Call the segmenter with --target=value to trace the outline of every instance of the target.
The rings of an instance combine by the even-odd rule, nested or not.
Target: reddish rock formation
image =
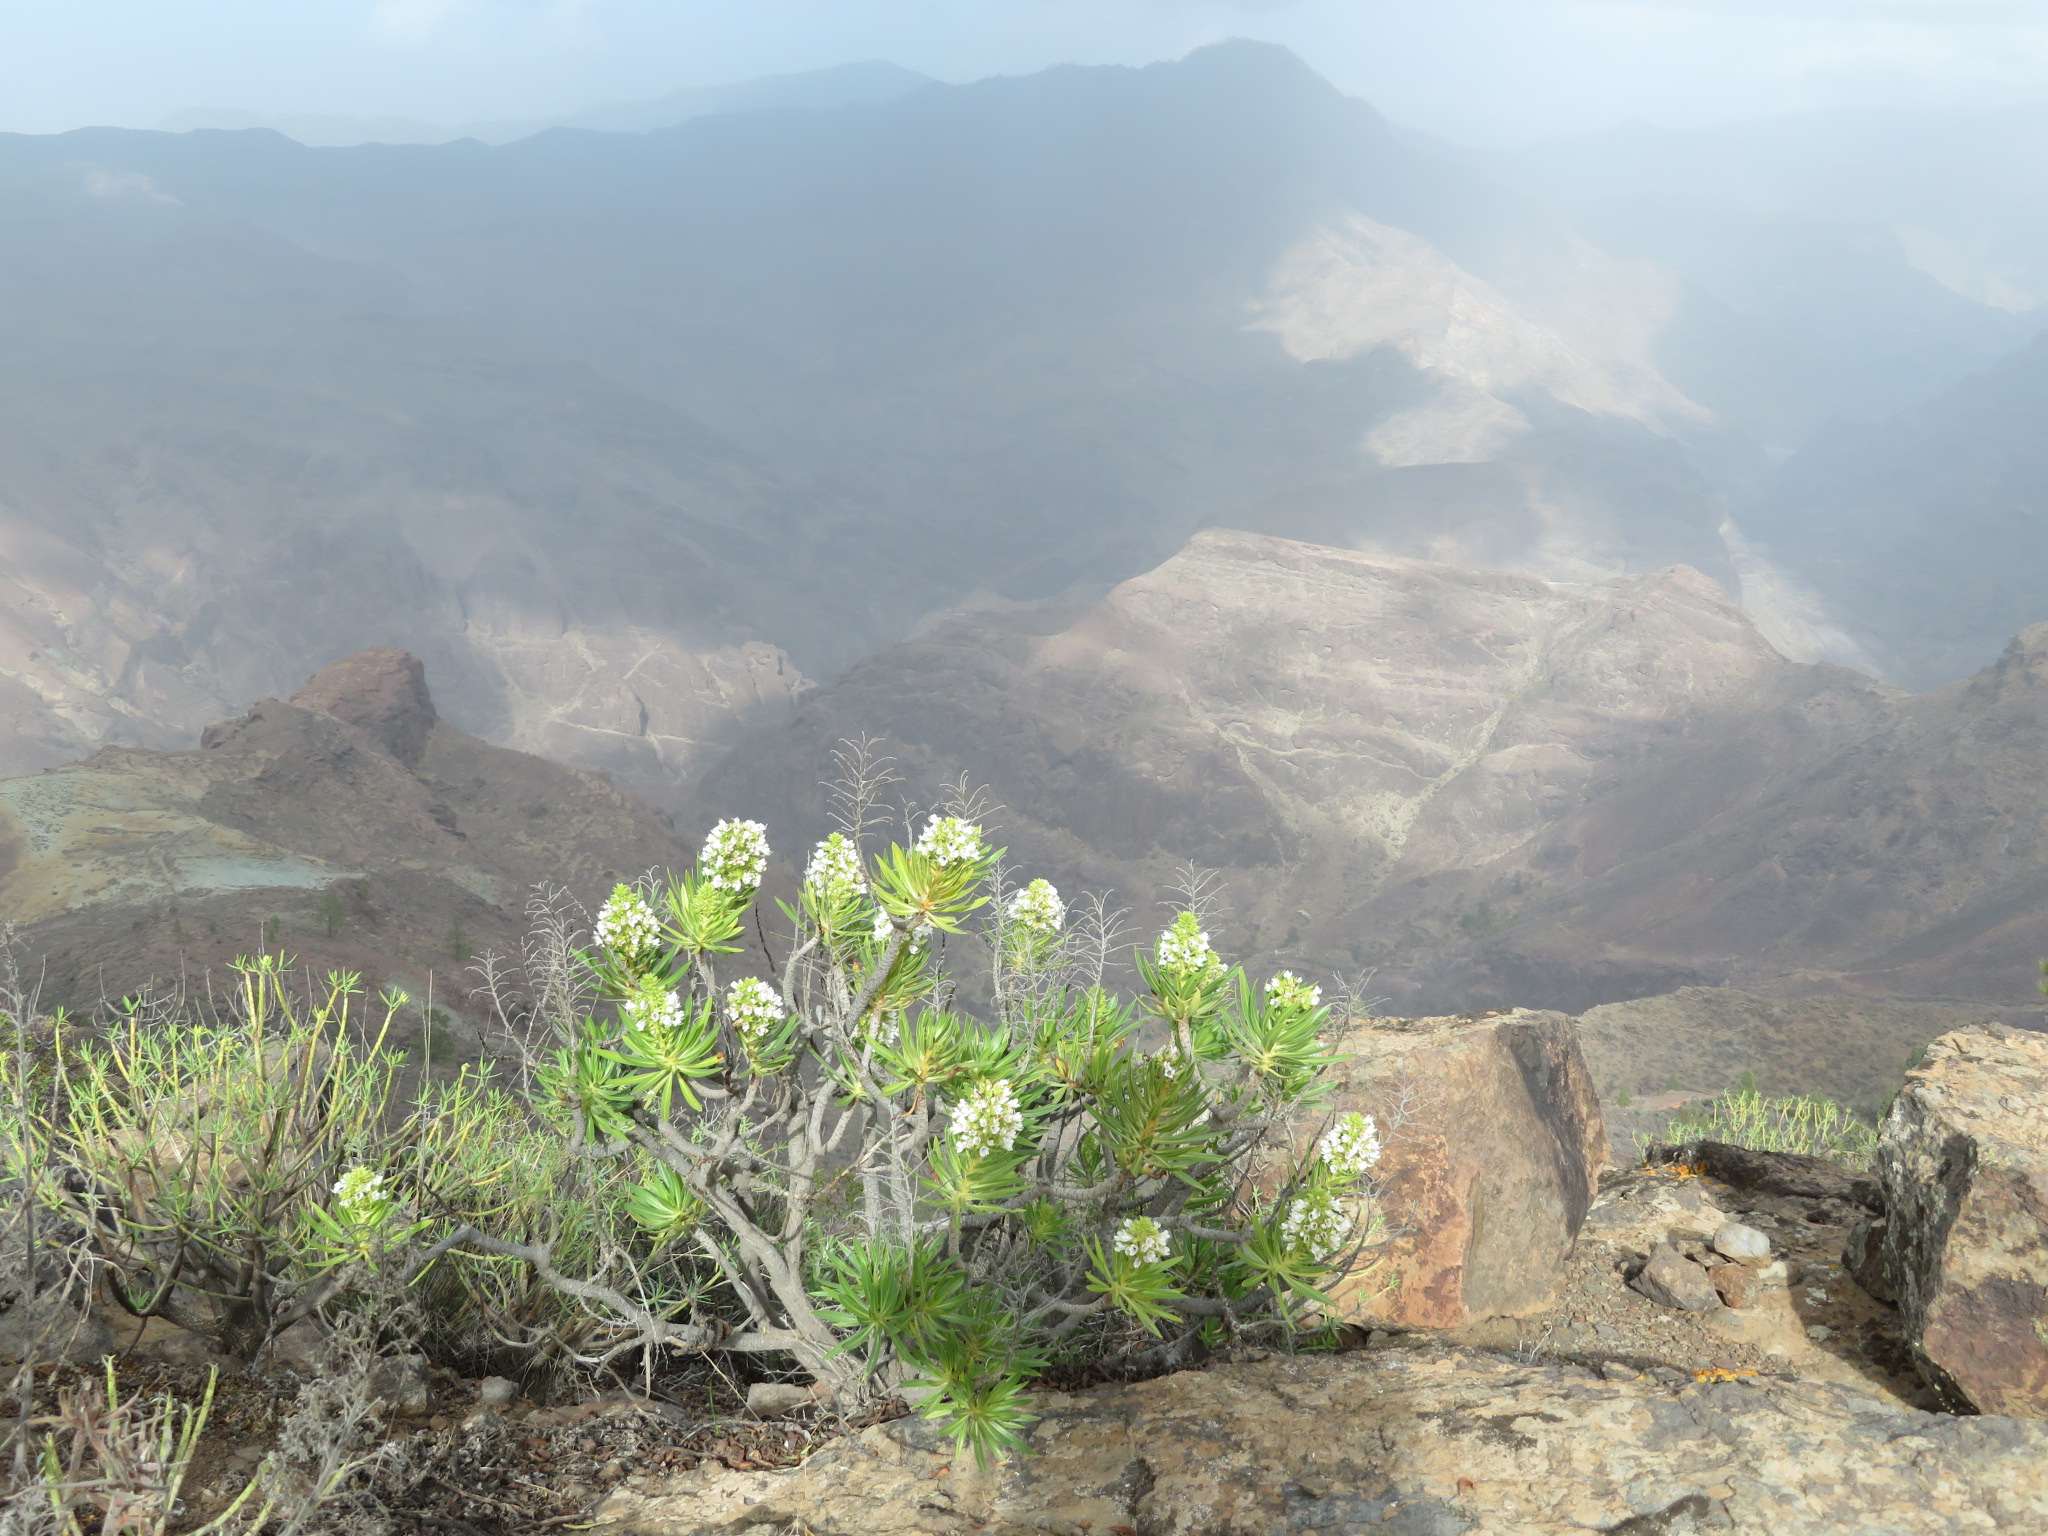
[[[1570,1018],[1519,1010],[1492,1016],[1370,1021],[1345,1034],[1337,1049],[1349,1055],[1330,1109],[1371,1113],[1382,1129],[1381,1199],[1387,1218],[1401,1230],[1384,1251],[1384,1266],[1340,1281],[1331,1289],[1346,1317],[1417,1327],[1449,1327],[1477,1317],[1531,1313],[1550,1301],[1608,1155],[1601,1115]]]
[[[2003,1031],[1947,1034],[1930,1045],[1927,1060],[1908,1077],[1883,1128],[1877,1165],[1887,1208],[1882,1237],[1886,1272],[1923,1370],[1934,1381],[1985,1413],[2048,1419],[2048,1037]]]
[[[438,717],[428,692],[422,661],[388,645],[357,652],[319,671],[289,702],[305,709],[321,710],[365,731],[408,768],[418,766]]]

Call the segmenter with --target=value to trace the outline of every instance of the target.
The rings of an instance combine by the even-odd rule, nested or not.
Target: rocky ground
[[[748,1415],[740,1386],[700,1376],[548,1406],[523,1399],[508,1382],[420,1370],[398,1382],[373,1483],[391,1533],[448,1531],[507,1536],[597,1524],[625,1535],[882,1536],[889,1532],[1210,1533],[1381,1530],[1408,1533],[1727,1530],[1917,1532],[2048,1529],[2048,1424],[1942,1415],[1907,1361],[1894,1309],[1867,1295],[1844,1271],[1841,1246],[1860,1210],[1848,1199],[1742,1191],[1682,1164],[1609,1173],[1552,1306],[1522,1319],[1489,1319],[1446,1330],[1363,1333],[1340,1355],[1249,1356],[1161,1379],[1042,1393],[1037,1454],[997,1475],[978,1471],[899,1407],[850,1422],[812,1407],[776,1419]],[[275,1445],[297,1390],[288,1372],[229,1369],[189,1493],[195,1519],[219,1508]],[[1671,1308],[1631,1288],[1629,1278],[1661,1243],[1697,1264],[1732,1219],[1767,1237],[1744,1307]],[[209,1361],[195,1340],[159,1325],[117,1337],[125,1386],[196,1396]]]
[[[1842,1261],[1843,1243],[1862,1210],[1846,1201],[1737,1190],[1682,1165],[1640,1167],[1608,1174],[1566,1267],[1566,1280],[1554,1305],[1529,1317],[1475,1321],[1444,1335],[1462,1344],[1509,1351],[1519,1358],[1674,1368],[1680,1372],[1735,1371],[1830,1382],[1880,1394],[1910,1407],[1937,1407],[1907,1358],[1896,1309],[1873,1298],[1851,1278]],[[1662,1241],[1692,1260],[1709,1256],[1712,1236],[1731,1220],[1756,1229],[1771,1242],[1772,1262],[1758,1267],[1748,1305],[1690,1311],[1659,1304],[1626,1283]],[[1397,1335],[1376,1335],[1384,1343],[1400,1342]]]

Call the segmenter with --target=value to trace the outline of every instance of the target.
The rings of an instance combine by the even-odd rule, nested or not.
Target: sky
[[[1962,106],[2048,99],[2048,0],[176,0],[0,0],[0,130],[46,133],[94,123],[145,127],[184,107],[412,118],[433,123],[552,117],[598,101],[654,97],[676,89],[883,57],[949,81],[1031,72],[1061,62],[1145,64],[1232,35],[1287,44],[1325,75],[1406,125],[1471,143],[1508,143],[1639,119],[1680,127],[1832,105]]]

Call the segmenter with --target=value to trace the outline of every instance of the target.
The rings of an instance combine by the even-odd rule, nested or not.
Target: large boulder
[[[803,1530],[819,1536],[1079,1536],[1082,1532],[1188,1536],[1390,1533],[1395,1536],[1576,1536],[1595,1531],[1654,1533],[1742,1532],[1762,1536],[1942,1536],[1968,1530],[2048,1530],[2048,1424],[1914,1412],[1850,1386],[1760,1376],[1700,1382],[1675,1371],[1594,1370],[1436,1347],[1269,1359],[1035,1399],[1029,1453],[981,1470],[928,1421],[912,1417],[869,1427],[784,1471],[729,1470],[717,1460],[606,1499],[595,1527],[614,1536],[734,1536]]]
[[[1331,1289],[1345,1319],[1410,1327],[1451,1327],[1477,1317],[1525,1315],[1550,1304],[1607,1159],[1607,1145],[1597,1096],[1581,1055],[1573,1021],[1564,1014],[1518,1010],[1502,1013],[1360,1023],[1336,1047],[1350,1058],[1339,1070],[1331,1112],[1369,1112],[1380,1125],[1385,1148],[1379,1167],[1384,1209],[1398,1233],[1383,1251],[1383,1264],[1340,1279]]]
[[[1987,1413],[2048,1418],[2048,1036],[1989,1029],[1943,1035],[1930,1045],[1925,1061],[1909,1075],[1884,1124],[1876,1163],[1887,1211],[1882,1240],[1885,1270],[1921,1369],[1935,1385]]]

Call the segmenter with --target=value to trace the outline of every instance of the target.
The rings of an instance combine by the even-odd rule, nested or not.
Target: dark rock
[[[1713,1141],[1694,1141],[1675,1145],[1653,1144],[1644,1159],[1649,1163],[1689,1165],[1702,1168],[1708,1175],[1739,1190],[1820,1200],[1837,1200],[1874,1212],[1882,1213],[1882,1195],[1876,1178],[1857,1174],[1825,1160],[1800,1154],[1758,1151]]]
[[[1658,1304],[1689,1311],[1709,1311],[1722,1305],[1712,1274],[1702,1266],[1686,1258],[1668,1244],[1659,1244],[1652,1252],[1646,1264],[1629,1282],[1631,1287]]]
[[[1882,1131],[1877,1166],[1889,1208],[1882,1238],[1885,1275],[1895,1292],[1909,1346],[1930,1383],[1989,1414],[2048,1419],[2048,1166],[2048,1035],[2004,1032],[1956,1032],[1936,1039],[1895,1099]]]
[[[1851,1279],[1869,1295],[1880,1302],[1891,1303],[1895,1298],[1884,1264],[1883,1239],[1886,1223],[1883,1218],[1873,1217],[1860,1220],[1851,1227],[1843,1242],[1842,1263]]]

